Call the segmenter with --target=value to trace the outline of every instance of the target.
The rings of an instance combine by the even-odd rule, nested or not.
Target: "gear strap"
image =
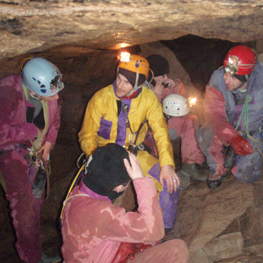
[[[31,143],[32,144],[32,148],[30,148],[26,146],[26,149],[29,150],[28,156],[31,163],[33,164],[40,169],[44,170],[46,174],[46,199],[48,199],[50,192],[50,182],[51,168],[50,161],[45,161],[42,155],[42,153],[39,153],[32,141]]]
[[[135,132],[132,130],[128,115],[128,109],[127,105],[124,104],[122,100],[121,99],[122,107],[122,108],[125,114],[127,119],[126,126],[130,131],[133,136],[132,140],[129,140],[130,144],[131,145],[136,146],[136,144],[138,137],[140,131],[143,126],[146,122],[147,121],[146,118],[144,120],[140,125],[137,131]]]
[[[243,115],[244,115],[244,121],[246,130],[244,135],[243,135],[241,131],[241,134],[242,136],[246,136],[246,137],[251,139],[254,143],[257,148],[263,157],[263,154],[257,142],[262,142],[258,140],[257,140],[251,136],[256,132],[262,130],[262,127],[258,128],[256,131],[252,132],[250,132],[248,128],[249,126],[249,109],[248,105],[252,100],[252,99],[251,95],[247,95],[246,97],[242,111],[236,127],[235,129],[236,131],[239,126]]]

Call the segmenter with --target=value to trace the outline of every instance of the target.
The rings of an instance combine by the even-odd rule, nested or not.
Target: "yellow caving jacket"
[[[151,127],[158,151],[160,167],[166,165],[170,165],[175,169],[172,146],[169,138],[168,129],[163,113],[161,104],[152,90],[145,87],[139,88],[137,95],[131,99],[122,99],[122,104],[119,98],[115,95],[115,81],[114,83],[96,92],[89,102],[86,109],[85,115],[81,129],[79,133],[79,140],[82,151],[88,156],[98,147],[103,146],[109,143],[117,143],[128,148],[129,142],[132,138],[133,134],[127,126],[127,116],[130,123],[131,129],[133,132],[137,132],[140,126],[146,118],[147,121],[140,130],[136,145],[141,144],[144,140],[148,128],[147,123]],[[126,113],[123,110],[124,107],[128,109]],[[122,105],[121,110],[117,105]]]

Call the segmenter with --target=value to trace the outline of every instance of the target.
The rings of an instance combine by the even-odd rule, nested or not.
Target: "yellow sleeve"
[[[90,100],[87,105],[84,118],[80,132],[78,133],[80,146],[83,152],[88,156],[97,148],[97,133],[100,127],[100,122],[102,115],[103,117],[102,111],[103,107],[101,106],[102,102],[101,97],[101,93],[99,90]]]
[[[156,146],[158,150],[160,167],[162,167],[166,165],[171,165],[175,170],[175,167],[173,151],[172,145],[170,141],[169,135],[168,128],[162,109],[162,105],[158,100],[153,91],[149,90],[148,91],[149,94],[146,96],[150,99],[146,101],[151,104],[147,106],[150,108],[147,112],[147,119],[150,127],[151,127]]]

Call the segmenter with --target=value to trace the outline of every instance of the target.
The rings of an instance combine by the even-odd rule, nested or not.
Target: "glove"
[[[248,154],[250,154],[254,152],[252,147],[249,141],[240,135],[237,135],[228,141],[229,144],[233,147],[236,154],[244,156]]]
[[[141,243],[136,243],[134,244],[133,245],[133,255],[132,253],[129,257],[131,258],[129,259],[133,259],[136,253],[142,252],[147,249],[153,246],[149,244],[148,245]]]
[[[117,252],[112,262],[113,263],[126,263],[128,261],[129,255],[133,255],[133,248],[132,243],[122,242],[121,243]]]
[[[130,258],[130,260],[134,259],[136,253],[142,252],[148,248],[149,248],[153,245],[148,245],[141,243],[134,244],[125,242],[121,242],[120,246],[112,262],[113,263],[126,263]]]

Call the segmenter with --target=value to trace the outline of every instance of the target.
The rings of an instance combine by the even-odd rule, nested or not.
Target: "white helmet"
[[[190,111],[188,103],[188,100],[184,97],[180,95],[176,94],[168,94],[164,99],[162,104],[163,106],[163,111],[166,115],[173,116],[182,116],[186,115]]]

